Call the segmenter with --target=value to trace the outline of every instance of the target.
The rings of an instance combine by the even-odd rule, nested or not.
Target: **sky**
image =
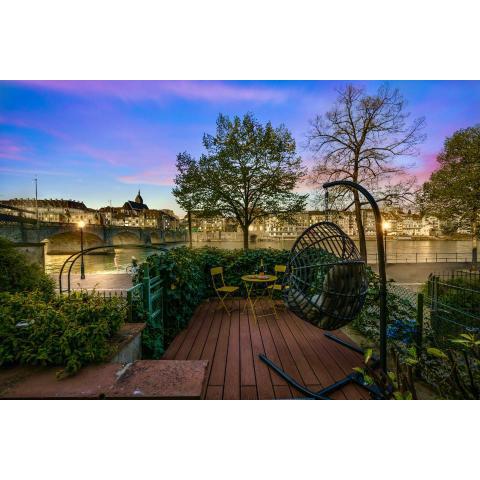
[[[329,110],[336,99],[336,90],[347,83],[355,83],[373,94],[382,82],[377,81],[53,81],[1,81],[0,86],[0,199],[34,196],[34,176],[38,177],[38,198],[64,198],[84,201],[91,209],[109,205],[119,206],[128,200],[133,200],[139,188],[145,203],[151,208],[169,208],[181,213],[171,192],[175,173],[176,154],[185,151],[197,157],[203,152],[202,137],[204,133],[214,133],[217,114],[240,115],[251,112],[262,122],[271,121],[275,127],[282,123],[291,130],[297,142],[297,150],[308,166],[312,163],[311,155],[305,147],[305,138],[310,119]],[[427,139],[420,147],[420,155],[404,161],[415,165],[409,170],[422,184],[437,166],[436,159],[445,139],[456,130],[480,123],[480,82],[444,81],[388,81],[390,87],[398,87],[405,98],[412,118],[425,117]]]

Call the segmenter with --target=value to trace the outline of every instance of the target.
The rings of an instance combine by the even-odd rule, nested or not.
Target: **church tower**
[[[140,190],[139,190],[137,195],[135,199],[135,202],[141,204],[143,204],[143,199],[140,193]]]

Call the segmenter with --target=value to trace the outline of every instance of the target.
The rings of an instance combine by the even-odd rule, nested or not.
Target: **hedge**
[[[144,355],[151,358],[160,358],[165,348],[182,329],[186,327],[198,305],[205,299],[216,295],[213,289],[210,274],[210,269],[217,266],[224,266],[224,276],[226,284],[242,287],[241,276],[256,271],[262,258],[266,272],[272,272],[275,264],[286,264],[290,252],[271,248],[252,250],[229,250],[210,247],[205,247],[198,249],[190,249],[186,247],[180,247],[168,251],[163,254],[155,254],[148,257],[145,263],[140,266],[139,274],[134,280],[134,284],[142,280],[146,264],[148,265],[150,277],[161,276],[164,293],[163,302],[165,306],[163,332],[160,327],[148,324],[143,336]],[[244,294],[242,289],[239,294]],[[165,338],[162,342],[164,332]]]
[[[73,374],[86,364],[106,361],[113,353],[111,340],[124,322],[126,314],[126,303],[124,299],[117,297],[104,299],[100,294],[79,292],[67,296],[58,295],[46,301],[40,292],[15,293],[1,292],[0,298],[0,366],[19,364],[34,365],[52,365],[65,367],[58,373],[62,376]]]

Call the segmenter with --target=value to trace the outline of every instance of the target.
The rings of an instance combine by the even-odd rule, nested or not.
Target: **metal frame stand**
[[[327,400],[332,400],[328,396],[334,392],[342,388],[348,384],[353,383],[363,388],[369,392],[375,400],[379,400],[384,398],[379,389],[374,385],[369,385],[364,382],[362,376],[355,372],[353,372],[342,379],[316,392],[309,389],[299,383],[292,377],[275,364],[264,355],[260,353],[259,358],[287,382],[291,386],[306,396],[306,399]],[[329,333],[324,333],[325,337],[337,343],[358,353],[363,354],[363,350]]]
[[[387,374],[387,323],[388,319],[387,296],[386,265],[383,224],[382,226],[382,218],[379,207],[373,196],[362,186],[355,182],[344,180],[340,180],[323,184],[323,188],[327,190],[329,187],[341,186],[361,192],[370,204],[374,213],[376,225],[376,232],[378,263],[380,282],[379,302],[380,306],[380,359],[374,359],[374,364],[378,364],[384,373]],[[258,357],[292,386],[299,391],[305,394],[308,398],[326,400],[331,393],[341,388],[349,383],[354,383],[369,391],[375,399],[382,399],[384,398],[379,389],[375,385],[371,386],[364,383],[361,375],[355,372],[317,392],[312,391],[299,383],[267,358],[264,354]],[[323,334],[329,339],[337,343],[358,353],[363,354],[363,350],[340,339],[329,333]]]

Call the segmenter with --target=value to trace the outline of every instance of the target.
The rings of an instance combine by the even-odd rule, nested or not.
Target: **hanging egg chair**
[[[296,241],[291,251],[284,280],[283,296],[286,306],[299,317],[323,330],[336,330],[349,324],[360,313],[366,298],[368,287],[368,280],[365,261],[361,257],[353,240],[337,225],[328,221],[315,224],[306,229]],[[318,391],[313,391],[298,382],[264,355],[260,353],[259,358],[297,390],[305,394],[307,398],[322,399],[329,399],[329,395],[348,384],[353,383],[369,391],[373,398],[383,398],[377,387],[365,384],[362,374],[353,372],[342,379]],[[358,353],[363,354],[363,350],[330,333],[324,333],[328,339]]]
[[[304,320],[324,330],[334,330],[349,324],[358,314],[363,307],[368,287],[368,281],[365,263],[360,256],[355,244],[342,230],[339,226],[331,222],[325,221],[316,224],[306,229],[296,241],[291,251],[285,279],[287,287],[283,289],[284,293],[284,300],[288,308]]]

